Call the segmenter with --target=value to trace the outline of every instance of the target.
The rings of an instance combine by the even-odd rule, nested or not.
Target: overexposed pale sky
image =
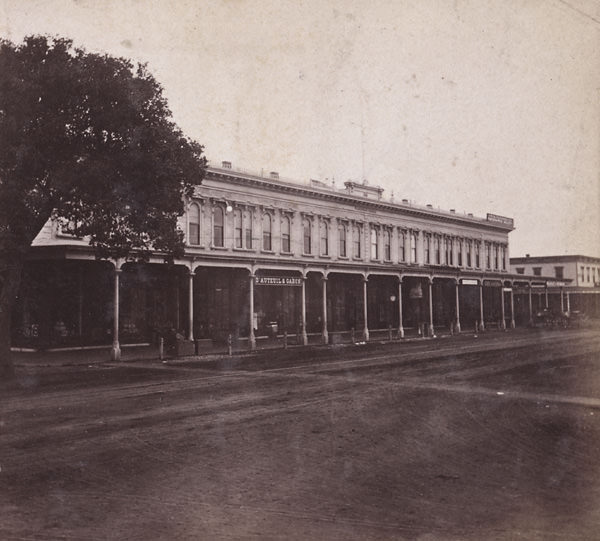
[[[385,188],[385,194],[423,204],[484,216],[488,212],[513,217],[517,229],[509,236],[512,256],[580,254],[600,257],[600,8],[599,0],[235,0],[0,0],[0,36],[18,42],[33,32],[73,38],[75,44],[93,52],[104,52],[145,62],[163,86],[176,120],[186,134],[204,145],[208,159],[217,166],[223,159],[250,170],[278,171],[281,176],[306,182],[310,177],[342,185],[344,181],[366,179]]]

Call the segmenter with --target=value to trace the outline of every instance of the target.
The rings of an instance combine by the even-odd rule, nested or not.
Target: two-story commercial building
[[[600,317],[600,258],[590,257],[579,255],[545,256],[532,256],[528,254],[524,257],[516,257],[510,258],[511,272],[517,275],[525,275],[537,277],[551,277],[555,278],[546,280],[546,286],[543,292],[537,289],[537,305],[546,306],[554,310],[561,309],[568,312],[579,311],[591,317]]]
[[[433,335],[437,329],[510,328],[517,322],[531,320],[531,294],[519,313],[511,288],[516,277],[510,273],[508,235],[513,228],[512,219],[492,214],[482,217],[386,198],[381,187],[349,181],[341,189],[315,180],[302,183],[281,179],[275,171],[267,175],[234,170],[227,161],[220,167],[209,167],[205,180],[187,204],[179,225],[185,233],[185,257],[168,266],[158,254],[147,263],[97,261],[86,241],[62,233],[59,221],[49,222],[34,241],[14,319],[14,345],[37,347],[72,346],[113,343],[113,356],[118,359],[121,343],[148,343],[170,328],[191,340],[219,341],[231,336],[252,348],[265,337],[285,334],[302,344],[311,341],[368,340],[377,335],[400,338],[408,334]]]

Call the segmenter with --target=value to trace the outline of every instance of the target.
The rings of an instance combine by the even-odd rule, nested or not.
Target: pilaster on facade
[[[416,262],[418,266],[423,266],[424,262],[423,245],[423,231],[420,229],[416,231],[417,236],[416,257]]]

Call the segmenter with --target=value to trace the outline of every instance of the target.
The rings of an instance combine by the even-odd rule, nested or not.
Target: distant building
[[[596,258],[578,255],[570,256],[548,256],[532,257],[528,255],[524,257],[514,257],[510,259],[511,272],[518,274],[523,274],[535,276],[543,276],[554,277],[560,280],[566,279],[571,280],[569,287],[580,287],[589,288],[600,287],[600,258]]]
[[[544,306],[555,309],[559,308],[559,301],[562,301],[562,309],[566,311],[578,311],[583,312],[592,317],[600,317],[600,258],[577,255],[549,256],[538,256],[532,257],[527,255],[523,257],[516,257],[510,258],[510,266],[512,274],[547,278],[544,294]],[[538,289],[538,300],[541,295]]]

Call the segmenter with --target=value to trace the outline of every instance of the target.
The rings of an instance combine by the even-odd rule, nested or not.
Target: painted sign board
[[[255,285],[278,286],[292,286],[297,287],[302,285],[302,278],[297,277],[277,276],[255,276]]]
[[[493,222],[512,227],[514,226],[514,222],[513,218],[506,217],[489,213],[487,213],[487,218],[486,216],[487,221]]]
[[[461,279],[460,282],[463,285],[478,285],[478,280],[474,279]]]

